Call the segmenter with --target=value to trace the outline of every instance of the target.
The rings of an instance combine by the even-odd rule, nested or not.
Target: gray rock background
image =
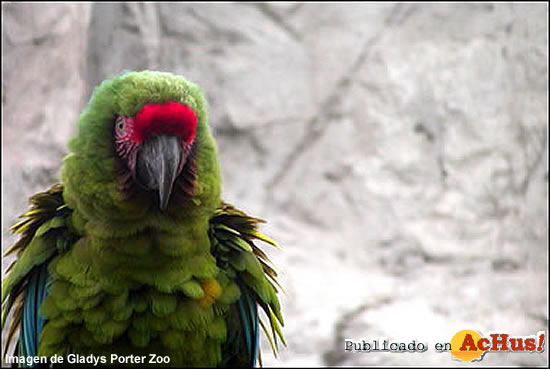
[[[485,335],[495,330],[514,335],[531,335],[548,328],[548,8],[547,4],[278,3],[164,4],[2,3],[2,210],[3,249],[14,240],[7,229],[26,208],[29,195],[55,182],[68,139],[94,85],[123,70],[157,69],[179,73],[200,84],[209,97],[212,129],[219,146],[224,178],[224,199],[270,221],[263,229],[283,245],[283,251],[268,252],[280,270],[286,293],[282,298],[288,345],[276,360],[264,342],[264,365],[284,366],[351,365],[548,365],[548,354],[487,354],[481,362],[467,364],[452,360],[450,353],[435,353],[435,342],[448,342],[458,330],[474,329]],[[379,337],[408,343],[412,339],[429,344],[425,353],[345,353],[345,338],[372,340]]]

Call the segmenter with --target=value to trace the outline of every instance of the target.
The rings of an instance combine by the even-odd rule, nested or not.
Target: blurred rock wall
[[[318,365],[461,365],[447,353],[434,353],[435,342],[448,342],[458,330],[499,331],[513,335],[529,335],[548,328],[548,8],[546,4],[278,3],[188,4],[184,3],[2,4],[3,249],[13,241],[7,230],[26,206],[27,196],[54,183],[78,114],[99,81],[125,70],[155,69],[179,73],[200,84],[209,98],[211,125],[220,150],[226,200],[270,221],[264,229],[284,246],[284,251],[269,253],[281,271],[286,293],[283,299],[288,345],[275,360],[265,345],[265,365],[313,366]],[[344,353],[344,338],[383,338],[407,342],[413,339],[429,344],[428,353]],[[548,362],[548,350],[541,354],[487,354],[479,365],[542,365]]]

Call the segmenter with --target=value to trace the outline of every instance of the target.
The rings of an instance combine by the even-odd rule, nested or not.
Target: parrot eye
[[[120,116],[116,119],[115,124],[115,128],[116,134],[120,136],[124,135],[126,126],[126,123],[123,117],[121,116]]]

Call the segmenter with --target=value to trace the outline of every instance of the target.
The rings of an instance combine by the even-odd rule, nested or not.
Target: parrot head
[[[127,72],[104,81],[95,89],[89,102],[79,119],[78,131],[69,143],[70,154],[65,158],[61,176],[65,184],[64,197],[68,204],[86,214],[87,218],[95,216],[99,219],[127,219],[155,211],[182,214],[181,207],[188,213],[198,204],[214,209],[219,202],[221,184],[216,146],[208,128],[207,105],[203,93],[197,85],[177,75],[163,72],[143,71],[139,72]]]
[[[175,180],[181,173],[190,155],[194,142],[197,123],[197,118],[193,110],[188,106],[176,101],[171,101],[166,103],[156,104],[145,104],[135,116],[119,115],[115,118],[113,137],[116,153],[123,162],[132,179],[144,189],[158,192],[160,210],[165,209],[170,198]]]

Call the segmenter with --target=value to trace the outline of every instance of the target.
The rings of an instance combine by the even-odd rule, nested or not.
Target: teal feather
[[[239,307],[243,329],[243,334],[248,354],[249,366],[254,366],[258,358],[259,344],[259,326],[257,305],[247,288],[241,284],[241,297],[239,301]]]
[[[31,274],[26,291],[25,302],[23,306],[23,312],[21,332],[19,343],[19,352],[24,354],[23,356],[38,356],[38,345],[41,332],[45,322],[39,311],[41,305],[47,294],[48,277],[47,266],[44,264],[36,268],[36,272]]]

